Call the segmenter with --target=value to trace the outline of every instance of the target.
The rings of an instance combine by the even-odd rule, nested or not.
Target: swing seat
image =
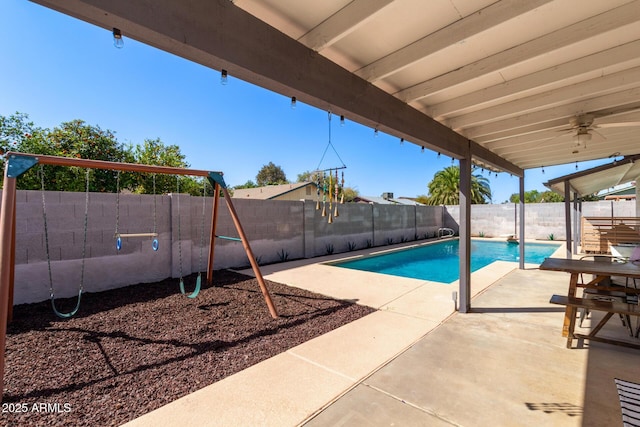
[[[154,238],[152,242],[152,249],[157,252],[159,248],[159,243],[157,237],[159,233],[150,233],[115,233],[116,241],[116,248],[119,252],[122,248],[122,239],[125,238],[153,237]]]
[[[215,235],[215,237],[220,239],[234,241],[242,241],[240,238],[232,237],[229,236]]]
[[[50,294],[50,299],[52,307],[54,314],[60,318],[66,319],[74,316],[78,311],[80,307],[81,301],[81,297],[83,292],[80,288],[77,298],[76,306],[69,312],[65,313],[58,310],[55,303],[55,297],[53,293]]]
[[[116,239],[117,238],[128,238],[147,237],[157,237],[159,233],[119,233],[115,234]]]
[[[196,282],[195,288],[193,292],[189,294],[186,292],[183,278],[180,278],[179,286],[180,286],[181,293],[189,298],[196,298],[199,293],[201,289],[201,274],[199,273],[197,277]]]

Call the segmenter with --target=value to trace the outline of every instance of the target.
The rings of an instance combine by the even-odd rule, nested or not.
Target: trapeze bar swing
[[[322,218],[328,216],[328,223],[332,224],[334,218],[339,216],[338,204],[344,204],[344,170],[346,166],[340,157],[332,143],[331,134],[331,126],[332,114],[329,110],[328,115],[328,143],[316,168],[311,174],[316,183],[317,200],[316,205],[316,210],[322,210],[321,214]],[[320,169],[328,150],[330,146],[342,165],[337,167],[333,167],[326,169]],[[340,182],[338,178],[338,171],[342,169]],[[329,206],[327,214],[327,198]]]
[[[154,199],[153,216],[153,231],[146,233],[120,233],[119,230],[120,196],[120,171],[118,171],[116,180],[117,184],[116,195],[116,220],[114,237],[116,238],[116,248],[119,252],[122,248],[124,238],[136,238],[153,237],[152,244],[151,244],[153,251],[157,252],[159,248],[159,245],[157,229],[157,211],[156,178],[156,173],[153,174],[153,195]]]

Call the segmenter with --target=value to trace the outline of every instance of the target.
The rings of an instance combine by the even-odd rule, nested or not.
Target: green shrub
[[[333,254],[334,250],[334,245],[330,243],[325,245],[326,254],[329,255]]]
[[[289,256],[288,252],[283,249],[279,250],[281,251],[278,251],[278,256],[281,262],[284,262],[288,260]]]

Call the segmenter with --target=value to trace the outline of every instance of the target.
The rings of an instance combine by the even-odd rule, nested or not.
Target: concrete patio
[[[404,425],[515,426],[588,426],[621,425],[620,409],[613,377],[640,382],[637,350],[597,343],[586,343],[579,348],[567,349],[561,330],[564,308],[547,302],[553,293],[566,293],[570,275],[534,269],[517,270],[515,263],[497,262],[472,274],[473,312],[465,315],[455,312],[451,294],[458,286],[362,272],[325,265],[315,259],[268,266],[262,270],[267,279],[376,307],[378,311],[227,378],[130,422],[127,426],[189,425],[232,426],[363,426]],[[625,332],[616,317],[607,324],[606,333],[624,337]]]

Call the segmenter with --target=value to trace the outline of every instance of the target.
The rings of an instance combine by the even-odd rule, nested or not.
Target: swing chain
[[[89,196],[90,180],[90,169],[86,169],[86,177],[85,200],[84,225],[83,245],[82,252],[81,275],[80,283],[79,288],[79,292],[82,293],[83,291],[84,276],[85,270],[86,246],[87,241],[88,219]]]
[[[201,231],[200,245],[199,264],[199,275],[202,270],[203,251],[204,243],[205,220],[206,206],[206,196],[207,180],[203,178],[203,184],[202,207]]]
[[[182,258],[182,254],[181,231],[181,222],[180,217],[181,219],[180,200],[180,176],[177,174],[176,179],[177,184],[176,185],[177,207],[177,222],[178,242],[179,264],[179,274],[181,283],[183,279]]]
[[[51,264],[50,257],[49,245],[48,234],[48,225],[46,212],[45,191],[44,167],[41,163],[40,168],[40,172],[42,195],[43,217],[44,228],[45,246],[48,270],[50,297],[53,301],[54,295]]]
[[[116,187],[116,216],[115,231],[115,235],[119,237],[119,224],[120,192],[120,172],[118,169],[117,173],[116,180],[117,189]]]
[[[156,234],[157,232],[157,204],[156,183],[156,175],[154,172],[153,177],[153,188],[154,200],[153,221],[153,233]]]
[[[156,175],[154,172],[153,177],[153,193],[154,197],[153,220],[153,231],[154,237],[152,241],[152,248],[155,252],[159,249],[159,243],[157,233],[157,205],[156,182]]]

